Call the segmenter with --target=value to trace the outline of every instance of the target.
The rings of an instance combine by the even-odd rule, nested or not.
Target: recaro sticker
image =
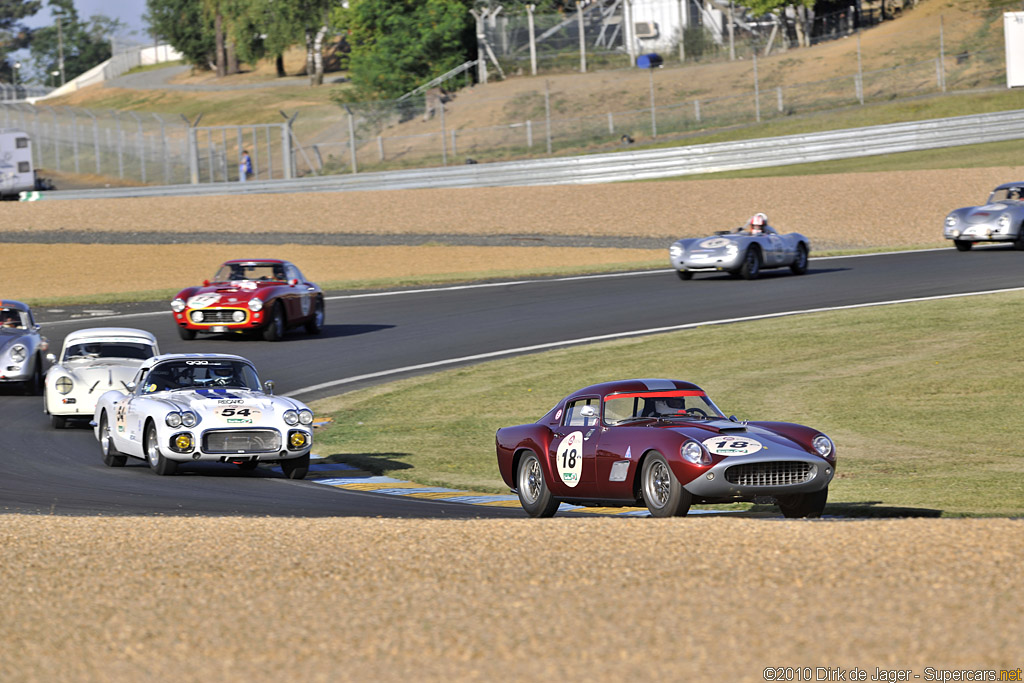
[[[752,438],[729,435],[720,435],[705,440],[702,442],[705,448],[712,454],[728,456],[747,455],[755,453],[763,448],[762,444]]]
[[[583,436],[581,431],[574,431],[564,438],[559,445],[556,454],[557,466],[560,478],[564,484],[570,487],[574,487],[579,483],[582,470],[582,452]]]

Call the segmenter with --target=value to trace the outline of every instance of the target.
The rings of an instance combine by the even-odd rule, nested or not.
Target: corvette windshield
[[[674,390],[672,391],[614,394],[604,397],[604,422],[611,425],[646,419],[677,419],[684,420],[718,418],[724,417],[718,409],[703,392],[696,390]]]
[[[260,390],[258,377],[254,369],[246,363],[234,360],[200,359],[189,359],[165,362],[154,367],[143,380],[142,393],[187,389],[211,389],[228,388]]]
[[[65,349],[64,361],[86,359],[109,358],[147,359],[154,355],[152,344],[141,342],[134,342],[90,341],[86,340],[79,343],[72,344]]]
[[[247,281],[286,281],[284,265],[277,263],[249,263],[245,264],[223,264],[214,277],[214,282]]]

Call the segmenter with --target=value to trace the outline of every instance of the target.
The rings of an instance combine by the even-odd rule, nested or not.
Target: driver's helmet
[[[666,398],[659,398],[655,400],[655,413],[662,415],[669,415],[679,413],[685,411],[685,402],[683,398],[675,397],[668,397]]]
[[[224,367],[215,367],[213,370],[213,374],[214,378],[219,379],[230,379],[234,377],[234,370],[229,365]]]
[[[759,234],[764,232],[764,227],[769,223],[766,214],[762,213],[757,213],[750,219],[749,223],[752,234]]]

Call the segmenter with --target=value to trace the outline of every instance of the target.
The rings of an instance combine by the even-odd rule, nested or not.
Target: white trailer
[[[31,141],[27,133],[23,130],[10,128],[0,128],[0,198],[16,198],[20,192],[36,190],[36,176],[32,159]]]

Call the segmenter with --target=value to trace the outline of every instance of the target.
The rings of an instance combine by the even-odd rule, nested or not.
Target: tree
[[[473,27],[469,3],[463,0],[359,0],[351,6],[350,56],[349,73],[357,92],[361,98],[395,98],[465,62],[472,49]]]
[[[0,0],[0,79],[13,83],[14,78],[12,65],[8,61],[8,54],[26,46],[30,39],[31,31],[21,24],[20,20],[35,14],[41,8],[41,0]]]
[[[215,59],[215,37],[212,22],[204,12],[202,3],[195,0],[147,0],[147,13],[145,18],[154,34],[165,40],[184,55],[186,61],[206,70]]]
[[[51,0],[50,7],[56,21],[53,25],[37,29],[32,34],[30,49],[36,76],[46,82],[48,74],[61,70],[65,80],[70,80],[111,57],[110,37],[127,26],[123,22],[101,15],[92,15],[87,22],[81,21],[71,0]]]

